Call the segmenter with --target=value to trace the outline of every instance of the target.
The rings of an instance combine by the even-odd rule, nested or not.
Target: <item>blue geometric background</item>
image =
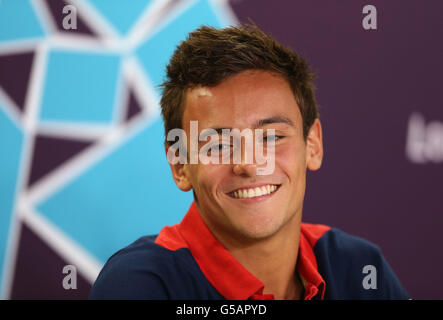
[[[4,75],[15,67],[10,61],[25,53],[32,57],[32,65],[22,86],[12,86],[4,76],[0,76],[0,283],[2,298],[32,298],[43,297],[47,287],[29,289],[19,287],[33,277],[51,277],[29,269],[36,261],[29,261],[31,255],[21,245],[30,232],[41,240],[45,249],[60,257],[65,263],[77,266],[80,277],[91,283],[109,256],[143,235],[158,233],[163,226],[178,223],[186,212],[192,200],[192,194],[179,191],[172,178],[163,147],[164,135],[162,121],[159,116],[159,84],[163,81],[166,64],[175,47],[190,31],[203,24],[221,27],[234,23],[224,1],[180,1],[114,0],[62,1],[63,5],[70,4],[76,8],[76,16],[85,27],[81,30],[64,30],[61,23],[66,15],[60,11],[60,0],[2,0],[0,4],[0,69]],[[52,297],[67,297],[61,288],[61,274],[57,274],[53,283],[60,286]],[[70,145],[85,143],[84,148],[64,153]],[[57,164],[41,173],[37,172],[51,159]],[[55,144],[53,148],[42,149],[42,142]],[[40,259],[51,259],[49,254],[41,251]],[[20,106],[15,96],[27,97]]]
[[[114,102],[116,98],[118,79],[120,72],[120,55],[111,54],[97,54],[93,53],[61,51],[52,50],[49,55],[49,60],[41,107],[40,120],[112,123],[113,117]]]
[[[2,1],[0,12],[0,41],[12,41],[20,39],[26,39],[40,37],[45,35],[32,6],[30,1],[20,1]]]

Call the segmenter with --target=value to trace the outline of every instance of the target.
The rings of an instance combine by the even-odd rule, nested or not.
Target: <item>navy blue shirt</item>
[[[194,202],[180,224],[163,228],[158,236],[145,236],[111,256],[96,279],[90,294],[90,299],[230,299],[234,300],[251,299],[274,299],[273,294],[263,294],[264,285],[238,262],[214,237],[201,218]],[[297,270],[304,286],[304,299],[408,299],[408,296],[378,247],[365,240],[347,234],[337,229],[326,226],[302,223],[301,228],[297,266]]]

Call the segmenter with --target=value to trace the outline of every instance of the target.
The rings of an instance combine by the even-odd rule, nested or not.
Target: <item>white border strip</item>
[[[147,121],[146,117],[141,117],[136,121],[132,121],[129,126],[122,125],[109,132],[93,145],[75,157],[69,160],[62,166],[54,170],[35,184],[27,193],[22,195],[22,200],[34,207],[75,179],[104,158],[115,150],[126,141],[130,139],[138,132],[146,126]]]
[[[91,255],[73,240],[43,216],[34,211],[30,208],[19,203],[19,216],[42,240],[68,263],[74,265],[83,276],[92,284],[96,279],[103,265],[98,259]]]
[[[0,109],[1,109],[9,116],[11,120],[19,129],[23,131],[22,116],[21,111],[20,113],[19,108],[15,103],[3,89],[0,85]]]
[[[167,6],[171,5],[172,1],[170,0],[154,0],[145,10],[136,21],[128,32],[124,40],[127,48],[132,51],[139,45],[150,31],[157,26],[165,14],[164,10]]]
[[[149,117],[156,117],[160,115],[160,111],[159,98],[146,72],[141,70],[144,70],[139,61],[134,55],[124,61],[124,73],[126,78],[126,82],[133,90],[133,92],[137,97],[142,108],[144,113]]]
[[[48,61],[48,53],[49,49],[46,42],[42,42],[36,49],[28,86],[27,95],[25,99],[25,112],[23,118],[23,123],[25,130],[28,134],[32,134],[35,130],[36,125],[38,121],[41,100],[43,92]]]
[[[77,140],[87,140],[92,141],[100,139],[111,131],[112,127],[108,124],[104,125],[84,123],[58,122],[60,121],[53,122],[49,121],[41,121],[37,126],[36,130],[38,134],[60,138],[72,139]]]
[[[16,54],[25,52],[34,51],[37,46],[43,41],[42,38],[31,38],[29,39],[21,39],[10,41],[0,42],[0,55]]]
[[[49,36],[57,31],[57,27],[54,21],[51,13],[45,2],[46,1],[38,0],[30,0],[32,6],[39,22],[45,34]]]
[[[239,22],[232,8],[228,2],[230,0],[209,0],[219,20],[224,24],[228,26],[231,26],[238,25]]]
[[[114,27],[94,6],[87,1],[83,0],[69,0],[77,9],[77,10],[88,25],[96,34],[101,36],[103,41],[121,41],[121,37],[118,31]]]

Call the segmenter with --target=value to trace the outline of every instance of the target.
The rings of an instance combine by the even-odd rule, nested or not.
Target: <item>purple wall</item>
[[[443,240],[443,105],[441,100],[443,65],[443,1],[361,1],[357,0],[337,1],[291,1],[239,0],[230,2],[239,20],[246,23],[249,18],[266,31],[271,33],[280,41],[304,56],[317,74],[317,95],[324,132],[325,156],[322,170],[308,175],[308,186],[304,214],[304,221],[330,225],[369,240],[380,246],[384,254],[413,299],[443,299],[443,251],[439,248]],[[362,25],[364,5],[373,4],[377,10],[377,30],[365,30]],[[419,117],[414,126],[409,121],[414,112]],[[407,139],[413,148],[411,154],[406,152]]]

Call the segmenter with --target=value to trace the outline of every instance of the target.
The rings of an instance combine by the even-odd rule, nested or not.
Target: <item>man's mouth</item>
[[[246,199],[255,198],[257,197],[269,195],[275,192],[280,186],[281,185],[267,184],[269,185],[264,185],[259,187],[249,188],[244,188],[238,189],[227,194],[230,196],[234,198],[241,199]]]

